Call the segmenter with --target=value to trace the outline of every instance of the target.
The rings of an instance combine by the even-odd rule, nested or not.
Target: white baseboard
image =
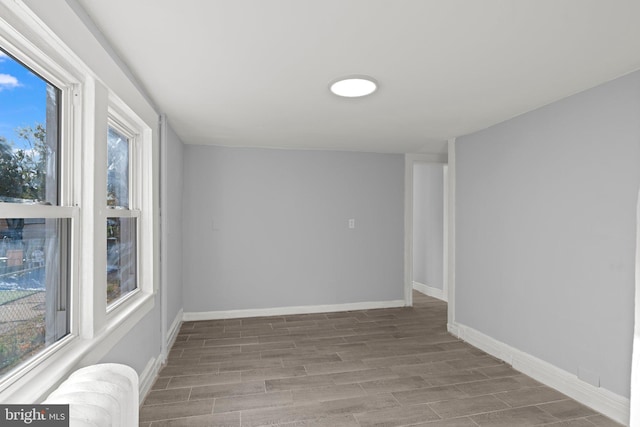
[[[162,363],[159,357],[150,359],[145,368],[139,377],[139,403],[141,406],[147,395],[150,391],[160,371]]]
[[[457,323],[447,325],[451,334],[488,353],[493,356],[502,360],[511,365],[515,369],[550,387],[554,388],[562,393],[618,422],[629,425],[630,400],[603,388],[597,387],[582,381],[578,377],[549,363],[492,338],[474,329]]]
[[[183,321],[184,314],[182,309],[180,309],[170,327],[167,333],[167,344],[166,348],[171,349],[174,344],[178,334]],[[163,359],[165,359],[167,355],[164,355]]]
[[[302,314],[333,312],[387,308],[405,307],[405,300],[391,300],[389,301],[383,301],[351,303],[327,305],[300,306],[257,309],[248,309],[221,311],[197,312],[185,312],[183,316],[183,321],[213,320],[252,317],[272,316]]]
[[[458,327],[456,323],[447,323],[447,329],[449,333],[458,338],[462,339],[459,332]]]
[[[139,401],[141,405],[150,391],[162,367],[166,360],[166,354],[162,354],[155,358],[150,359],[139,378]],[[181,308],[171,325],[167,333],[167,349],[170,349],[174,344],[181,326],[183,317],[183,311]]]
[[[437,288],[433,287],[414,281],[413,284],[413,289],[425,295],[439,299],[446,302],[446,298],[442,289]]]

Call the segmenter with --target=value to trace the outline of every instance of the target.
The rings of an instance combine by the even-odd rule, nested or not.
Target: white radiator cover
[[[54,391],[47,398],[43,403],[58,404],[70,404],[70,427],[134,427],[138,426],[139,417],[138,413],[139,407],[138,376],[135,370],[128,366],[120,364],[97,364],[80,369],[75,372]]]

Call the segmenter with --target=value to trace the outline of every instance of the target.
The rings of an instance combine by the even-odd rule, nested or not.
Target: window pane
[[[129,208],[129,139],[124,135],[113,128],[109,126],[108,133],[108,146],[107,155],[108,159],[107,172],[107,206]]]
[[[137,265],[136,218],[127,218],[111,217],[107,219],[107,302],[110,303],[132,291],[137,288]]]
[[[69,333],[68,299],[69,295],[67,271],[69,219],[28,219],[0,218],[0,378],[13,368]]]
[[[58,131],[60,90],[8,55],[0,49],[0,202],[41,202],[56,205],[58,201],[58,184],[57,180],[59,144],[59,135]]]

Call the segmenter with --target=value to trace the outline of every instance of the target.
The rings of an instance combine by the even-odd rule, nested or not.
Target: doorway
[[[451,197],[449,179],[450,171],[447,154],[407,154],[405,160],[405,305],[412,306],[412,293],[414,289],[431,296],[449,302],[450,288],[450,226],[452,214],[449,204]]]
[[[447,302],[446,276],[446,244],[445,222],[446,218],[446,165],[441,163],[417,162],[413,166],[413,233],[412,288],[424,294]]]

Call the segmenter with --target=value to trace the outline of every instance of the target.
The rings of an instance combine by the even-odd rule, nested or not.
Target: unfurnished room
[[[128,427],[193,426],[365,427],[640,426],[639,179],[640,175],[640,1],[531,0],[209,0],[0,0],[0,425]]]

